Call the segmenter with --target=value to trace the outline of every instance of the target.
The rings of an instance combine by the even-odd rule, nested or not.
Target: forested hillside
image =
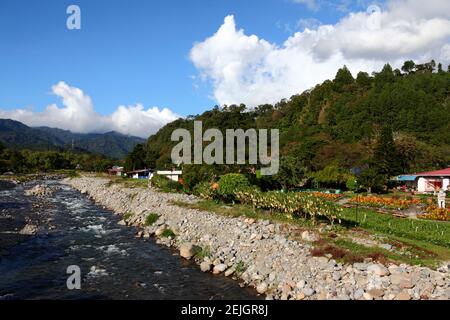
[[[188,128],[192,133],[194,120],[203,121],[203,129],[218,128],[222,130],[235,128],[280,129],[281,169],[279,175],[265,182],[273,187],[282,186],[289,188],[301,186],[308,182],[321,185],[346,186],[358,176],[359,184],[368,187],[381,187],[392,175],[442,168],[450,166],[450,73],[434,62],[419,65],[407,60],[401,71],[392,69],[388,64],[381,71],[371,75],[361,72],[354,78],[346,67],[338,70],[335,79],[326,81],[312,89],[273,105],[268,104],[249,110],[244,105],[217,107],[200,115],[178,120],[166,126],[148,140],[146,146],[139,146],[127,157],[127,165],[132,166],[137,163],[142,166],[162,168],[173,167],[170,157],[172,148],[175,144],[170,141],[173,130],[177,128]],[[190,187],[197,182],[231,171],[252,172],[251,168],[230,166],[196,166],[194,170],[185,165],[185,177]]]

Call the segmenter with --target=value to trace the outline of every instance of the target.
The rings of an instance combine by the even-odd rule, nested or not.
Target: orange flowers
[[[448,221],[450,221],[450,210],[449,208],[443,209],[431,206],[432,207],[428,207],[426,211],[428,213],[419,216],[419,218],[429,220]]]
[[[342,198],[344,196],[340,194],[331,194],[319,192],[312,192],[311,194],[317,197],[323,198],[332,201],[336,201]]]
[[[219,188],[219,184],[218,183],[214,183],[211,185],[211,189],[214,190],[218,190]]]
[[[413,205],[417,205],[422,202],[418,199],[398,199],[390,197],[363,196],[357,196],[359,197],[352,198],[349,203],[352,204],[356,204],[365,206],[382,208],[393,209],[403,210],[408,208]]]
[[[420,219],[432,220],[445,221],[450,221],[450,210],[449,208],[445,209],[440,209],[434,206],[429,206],[426,211],[427,213],[419,216]]]

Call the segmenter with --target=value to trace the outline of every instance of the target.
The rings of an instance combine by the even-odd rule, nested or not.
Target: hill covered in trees
[[[417,66],[413,61],[407,61],[401,70],[395,70],[388,64],[380,71],[370,75],[361,71],[354,77],[346,67],[338,70],[334,80],[328,80],[312,89],[274,104],[261,105],[253,109],[247,109],[245,105],[234,105],[215,108],[202,114],[181,119],[167,125],[156,134],[150,137],[145,145],[139,145],[127,157],[127,167],[155,167],[159,169],[173,167],[171,160],[171,150],[176,143],[171,142],[171,133],[178,128],[186,128],[193,132],[193,120],[203,121],[203,129],[217,128],[223,131],[235,128],[280,129],[281,169],[276,177],[260,179],[259,184],[274,188],[280,187],[293,188],[311,184],[326,186],[351,186],[357,177],[358,184],[367,188],[384,186],[392,175],[442,168],[450,165],[450,70],[444,71],[441,64],[436,67],[435,61]],[[228,172],[243,172],[251,176],[255,170],[249,166],[204,166],[184,166],[184,178],[189,188],[202,180],[212,180],[215,176]]]
[[[115,132],[111,132],[103,134],[81,134],[54,128],[42,127],[32,128],[27,126],[20,122],[8,119],[0,119],[0,142],[7,147],[16,150],[22,150],[26,149],[38,151],[68,151],[68,150],[98,154],[115,159],[123,159],[136,145],[146,140],[136,137],[128,136]]]

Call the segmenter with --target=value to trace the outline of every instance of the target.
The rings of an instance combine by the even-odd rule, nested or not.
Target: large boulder
[[[191,243],[185,243],[181,245],[179,250],[180,254],[180,256],[184,258],[189,260],[193,258],[191,257],[194,257],[198,250],[198,247],[194,245]]]

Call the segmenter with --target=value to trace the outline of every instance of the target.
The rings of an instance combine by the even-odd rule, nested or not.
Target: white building
[[[160,175],[164,176],[173,181],[177,182],[179,181],[179,177],[182,175],[182,171],[159,171],[155,172],[159,175]]]

